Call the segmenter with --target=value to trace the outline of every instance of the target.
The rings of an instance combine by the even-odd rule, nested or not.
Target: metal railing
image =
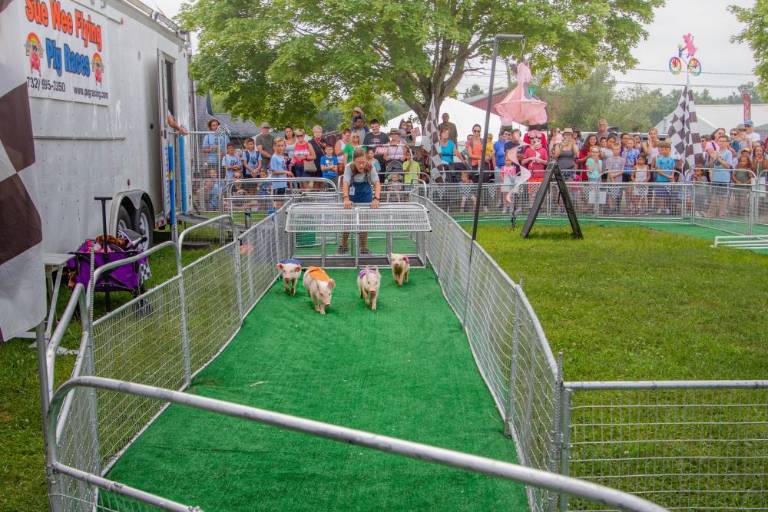
[[[576,496],[627,511],[646,512],[663,512],[665,509],[638,497],[598,485],[514,464],[349,428],[200,396],[135,383],[97,377],[74,377],[65,383],[53,395],[45,423],[47,433],[57,429],[57,414],[65,397],[76,389],[97,390],[122,396],[134,396],[167,404],[172,403],[294,431],[416,459],[519,482],[542,489]],[[197,507],[188,506],[81,470],[59,461],[56,445],[50,444],[46,451],[46,464],[51,471],[116,494],[120,494],[163,509],[178,512],[202,511]]]
[[[768,234],[768,190],[762,190],[757,186],[723,185],[693,182],[657,182],[633,183],[596,181],[592,182],[567,182],[576,213],[581,219],[605,221],[672,223],[702,226],[736,235]],[[480,219],[525,219],[541,182],[527,182],[515,186],[496,183],[485,184],[482,195],[478,199],[475,184],[424,184],[413,188],[414,192],[429,199],[460,222],[471,218],[475,202],[480,201]],[[550,191],[539,213],[540,218],[560,219],[567,217],[564,205],[559,201],[557,186],[550,183]]]

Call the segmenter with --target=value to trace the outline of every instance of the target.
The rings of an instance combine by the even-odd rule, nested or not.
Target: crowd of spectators
[[[209,122],[210,133],[203,139],[202,150],[205,155],[210,180],[288,176],[329,179],[338,183],[358,147],[364,149],[371,168],[375,170],[380,182],[395,190],[418,179],[428,182],[462,184],[467,199],[472,199],[469,185],[476,181],[485,149],[484,181],[510,184],[525,171],[528,183],[542,182],[548,164],[556,162],[567,181],[601,183],[607,195],[605,209],[617,209],[623,200],[625,207],[639,212],[654,209],[659,213],[669,213],[672,195],[657,186],[652,199],[649,195],[650,183],[708,182],[716,186],[734,188],[751,186],[767,170],[764,155],[766,143],[754,129],[752,122],[748,121],[728,131],[722,128],[701,136],[705,159],[699,169],[685,169],[682,160],[673,158],[674,151],[653,127],[645,133],[623,133],[610,129],[607,120],[601,118],[595,132],[581,133],[570,128],[545,130],[533,128],[523,134],[519,129],[503,128],[496,142],[490,133],[484,141],[479,123],[463,141],[448,113],[444,113],[438,126],[439,138],[435,151],[440,162],[438,166],[421,144],[419,129],[408,119],[401,120],[398,127],[384,130],[377,119],[367,120],[361,108],[354,108],[348,127],[338,133],[324,134],[322,127],[313,126],[310,137],[302,128],[286,126],[278,136],[268,123],[262,123],[258,136],[245,139],[242,147],[236,148],[223,133],[217,131],[219,123],[215,118]],[[209,184],[211,198],[222,184]],[[295,186],[313,188],[312,181],[307,181]],[[272,190],[286,189],[285,183],[280,181],[281,186],[272,185]],[[587,201],[586,197],[577,197],[576,201]]]

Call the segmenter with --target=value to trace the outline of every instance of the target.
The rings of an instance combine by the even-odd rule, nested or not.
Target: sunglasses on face
[[[473,133],[480,133],[481,130],[473,130]]]

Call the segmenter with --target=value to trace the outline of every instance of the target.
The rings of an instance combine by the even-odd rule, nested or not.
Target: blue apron
[[[367,179],[360,183],[352,181],[349,192],[351,201],[355,203],[368,203],[372,202],[373,196],[373,189]]]

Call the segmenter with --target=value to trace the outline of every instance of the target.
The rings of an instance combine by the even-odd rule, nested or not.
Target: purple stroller
[[[124,246],[113,243],[108,243],[106,252],[96,240],[87,240],[73,253],[73,257],[67,263],[67,269],[74,274],[70,278],[70,286],[80,283],[87,288],[90,280],[90,264],[91,255],[90,248],[95,245],[93,256],[95,269],[112,262],[122,260],[139,254],[146,238],[130,230],[119,230],[116,237],[126,242]],[[94,291],[106,293],[106,307],[110,310],[110,292],[123,291],[129,292],[135,297],[141,294],[144,290],[143,283],[151,277],[148,258],[144,257],[134,262],[114,268],[101,276],[95,286]]]

